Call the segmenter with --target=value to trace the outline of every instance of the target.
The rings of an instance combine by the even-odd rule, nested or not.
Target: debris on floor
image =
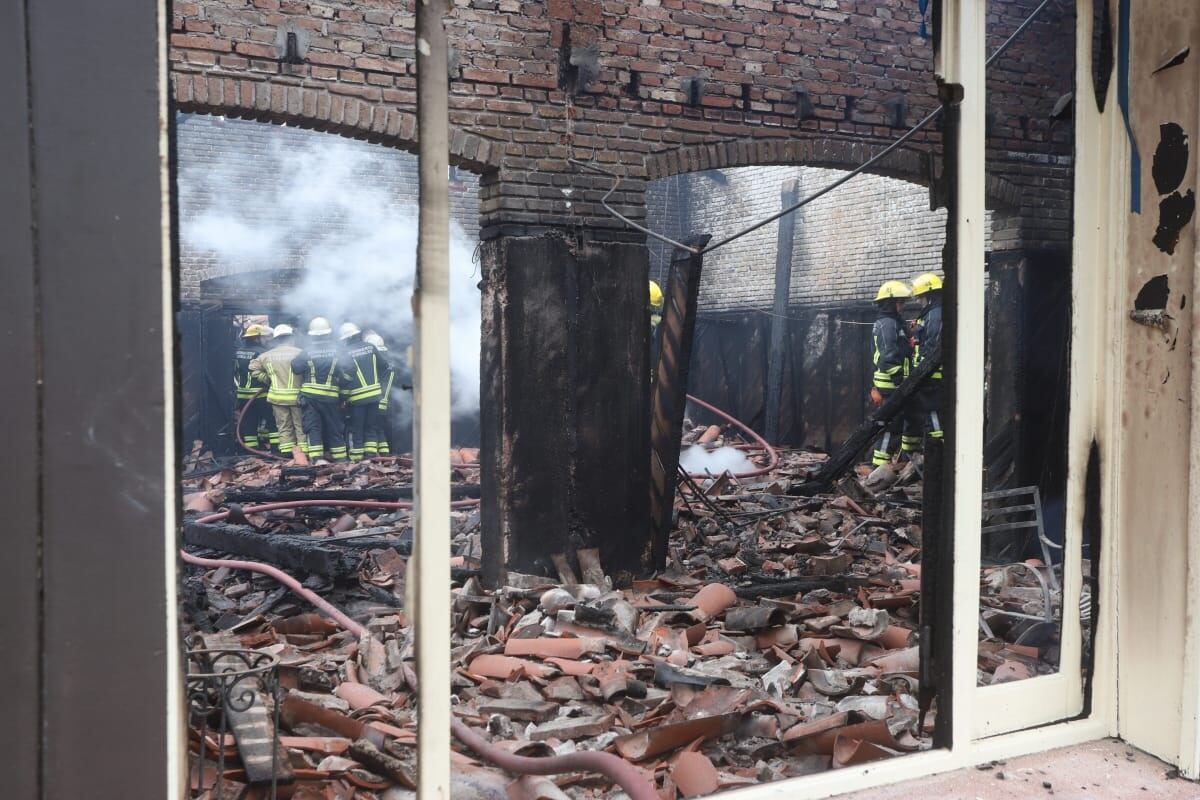
[[[803,498],[785,494],[824,460],[823,454],[781,450],[778,468],[757,478],[697,473],[681,483],[667,569],[654,577],[614,588],[595,549],[554,555],[555,577],[509,573],[504,586],[492,591],[481,585],[477,453],[460,454],[453,467],[453,684],[455,717],[508,753],[531,757],[602,751],[630,762],[662,798],[688,797],[892,757],[929,747],[937,708],[922,716],[918,705],[921,478],[917,464],[881,471],[863,467],[829,493]],[[262,692],[263,705],[278,705],[279,731],[293,798],[397,798],[411,796],[416,735],[413,642],[403,602],[408,555],[411,551],[411,466],[402,456],[396,460],[301,468],[248,459],[184,476],[185,540],[193,556],[261,560],[282,568],[365,630],[358,637],[267,576],[224,566],[186,571],[181,594],[185,632],[190,649],[243,648],[278,660],[279,700]],[[576,770],[546,778],[506,774],[463,746],[455,754],[455,783],[481,797],[600,798],[616,794],[609,778]],[[234,727],[221,741],[208,734],[205,759],[193,780],[193,797],[216,798],[215,777],[223,768],[225,797],[231,785],[263,791],[253,780]],[[980,668],[995,683],[1039,672],[1039,648],[999,638],[981,645]],[[987,604],[1032,610],[1038,601],[1027,570],[1002,568],[983,575]],[[734,449],[753,462],[759,453],[714,426],[687,430],[685,446]],[[1007,637],[1013,628],[994,624],[993,634]]]

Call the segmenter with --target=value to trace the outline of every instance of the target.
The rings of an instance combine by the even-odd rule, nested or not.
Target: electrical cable
[[[881,161],[943,114],[943,106],[939,106],[930,112],[905,133],[886,146],[877,154],[834,181],[790,206],[731,235],[701,248],[694,248],[651,230],[631,220],[610,206],[608,200],[621,184],[622,176],[591,163],[569,158],[567,163],[614,179],[613,185],[600,201],[601,206],[613,216],[636,230],[694,255],[704,255],[794,212],[839,187]],[[1018,38],[1053,0],[1044,0],[985,61],[985,68],[991,66]]]

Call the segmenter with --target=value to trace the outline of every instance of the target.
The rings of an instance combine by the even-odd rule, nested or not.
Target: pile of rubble
[[[687,797],[886,758],[929,747],[937,712],[919,692],[918,604],[921,581],[920,473],[915,466],[883,475],[865,468],[831,493],[810,498],[789,497],[785,492],[824,458],[815,453],[785,452],[775,470],[761,477],[691,476],[681,481],[667,570],[655,577],[614,588],[594,549],[555,555],[556,578],[509,573],[504,587],[487,591],[479,581],[478,491],[470,456],[457,458],[452,563],[454,580],[453,715],[507,752],[532,757],[605,750],[635,765],[663,798]],[[199,515],[224,507],[233,512],[219,524],[189,524],[186,540],[198,555],[219,555],[228,529],[252,526],[255,540],[288,541],[293,575],[366,628],[360,637],[317,614],[271,578],[226,568],[191,570],[183,582],[183,615],[197,670],[205,667],[205,652],[241,647],[279,659],[279,775],[300,798],[401,798],[412,789],[416,715],[412,641],[402,602],[412,533],[406,508],[369,508],[350,513],[331,505],[256,511],[241,508],[262,490],[363,492],[402,498],[412,476],[404,461],[306,469],[248,461],[185,480],[186,507]],[[464,748],[454,756],[456,791],[497,798],[619,797],[611,782],[596,773],[570,772],[551,778],[506,775]],[[215,797],[213,752],[225,754],[225,796],[232,797],[253,780],[236,724],[226,741],[206,741],[207,760],[192,795]],[[981,651],[981,668],[994,662],[993,670],[1037,655],[1021,645],[1006,643]],[[698,428],[684,439],[721,447],[723,437]],[[193,753],[198,756],[200,731],[193,731]]]

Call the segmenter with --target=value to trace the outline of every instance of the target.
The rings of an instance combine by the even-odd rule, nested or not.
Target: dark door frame
[[[4,450],[0,475],[0,508],[4,509],[5,545],[0,565],[0,604],[5,657],[0,660],[0,680],[8,699],[0,743],[5,763],[4,796],[13,800],[171,798],[180,784],[168,771],[181,738],[169,724],[168,668],[177,646],[172,634],[173,581],[168,581],[173,526],[174,435],[169,433],[169,393],[174,391],[163,335],[172,331],[164,308],[167,250],[164,246],[165,64],[159,59],[168,16],[162,3],[122,0],[83,4],[66,0],[0,0],[0,189],[0,316],[5,336],[5,387],[0,397]]]

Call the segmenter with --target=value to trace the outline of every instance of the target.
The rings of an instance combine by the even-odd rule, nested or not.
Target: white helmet
[[[339,329],[339,337],[341,340],[345,340],[361,332],[360,330],[353,322],[344,322]]]
[[[327,335],[332,333],[332,328],[327,318],[317,316],[310,321],[307,333],[311,336],[320,336]]]
[[[293,335],[294,331],[291,325],[285,324],[278,324],[273,330],[273,337],[279,337]]]
[[[386,352],[387,348],[382,337],[373,331],[364,335],[363,341],[372,345],[378,350],[382,352]]]

